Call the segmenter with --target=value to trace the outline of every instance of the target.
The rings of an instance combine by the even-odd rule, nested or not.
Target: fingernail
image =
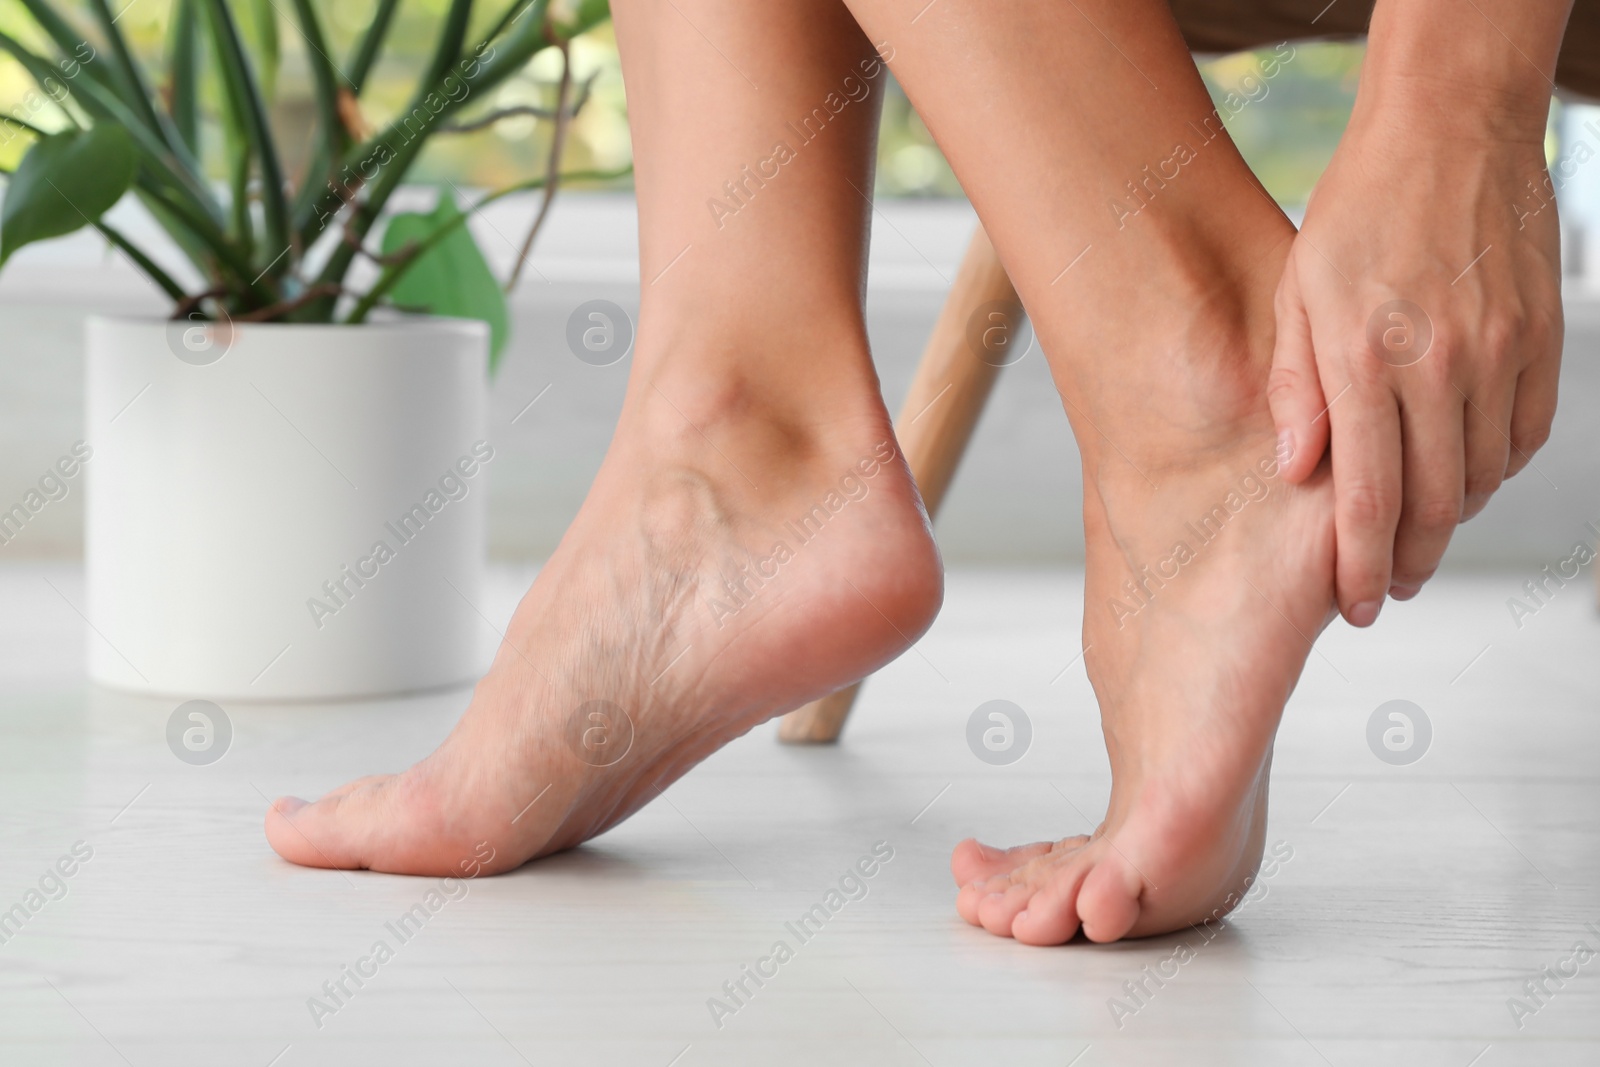
[[[279,799],[276,805],[277,811],[282,815],[288,816],[307,806],[309,802],[297,797],[287,796]]]
[[[1389,596],[1396,601],[1408,601],[1417,595],[1420,591],[1421,585],[1397,585],[1390,586]]]
[[[1281,466],[1287,464],[1292,458],[1294,454],[1294,436],[1292,430],[1285,428],[1280,430],[1277,437],[1276,454],[1277,463]]]
[[[1347,619],[1353,626],[1362,627],[1370,626],[1377,618],[1382,606],[1382,600],[1371,600],[1358,603],[1351,608]]]

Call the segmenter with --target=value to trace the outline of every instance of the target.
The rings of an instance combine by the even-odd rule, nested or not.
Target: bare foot
[[[1332,486],[1326,466],[1303,486],[1287,486],[1276,474],[1274,434],[1265,394],[1271,335],[1256,326],[1271,308],[1248,308],[1218,289],[1194,302],[1174,301],[1191,319],[1156,344],[1136,349],[1103,377],[1063,384],[1085,454],[1087,565],[1084,635],[1088,673],[1098,696],[1114,778],[1109,810],[1094,835],[1000,851],[966,840],[951,859],[962,916],[996,934],[1039,945],[1065,943],[1078,931],[1099,942],[1174,930],[1231,911],[1256,870],[1262,855],[1272,743],[1282,710],[1303,668],[1313,639],[1333,616]]]
[[[628,817],[707,755],[759,723],[869,673],[905,649],[931,622],[942,597],[942,571],[917,494],[872,381],[859,382],[848,402],[835,395],[809,419],[771,408],[752,391],[731,383],[713,395],[694,378],[671,382],[638,375],[610,451],[580,514],[518,608],[500,650],[457,727],[437,751],[404,773],[358,780],[311,804],[283,797],[267,815],[266,831],[273,848],[296,864],[430,875],[496,873],[585,841]]]

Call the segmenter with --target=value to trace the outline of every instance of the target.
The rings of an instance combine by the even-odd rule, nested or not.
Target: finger
[[[1360,380],[1349,385],[1350,396],[1330,412],[1332,465],[1335,491],[1336,591],[1341,613],[1353,626],[1364,627],[1376,620],[1390,583],[1395,534],[1401,509],[1401,480],[1402,472],[1400,426],[1396,402],[1374,354],[1361,350],[1353,353],[1349,365]]]
[[[1511,387],[1509,383],[1502,387],[1477,390],[1476,395],[1463,397],[1463,430],[1465,447],[1464,504],[1462,522],[1483,510],[1502,483],[1512,454],[1511,441],[1508,434],[1514,400]]]
[[[1525,369],[1517,379],[1515,399],[1510,421],[1510,445],[1505,477],[1512,477],[1531,462],[1532,456],[1547,442],[1556,408],[1560,366],[1558,342],[1556,354],[1537,359]]]
[[[1434,573],[1462,516],[1465,476],[1463,433],[1463,403],[1454,386],[1442,385],[1447,397],[1431,391],[1426,402],[1400,405],[1402,452],[1402,510],[1395,536],[1390,593],[1396,600],[1409,600]]]
[[[1327,404],[1318,373],[1309,320],[1300,293],[1292,265],[1286,271],[1275,301],[1277,325],[1273,361],[1268,380],[1268,399],[1278,436],[1277,460],[1280,474],[1290,483],[1302,482],[1317,467],[1328,442]]]

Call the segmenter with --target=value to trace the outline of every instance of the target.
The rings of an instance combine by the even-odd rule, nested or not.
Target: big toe
[[[1076,911],[1086,937],[1095,942],[1112,942],[1125,936],[1132,930],[1140,915],[1140,899],[1143,888],[1143,879],[1129,861],[1119,852],[1113,849],[1108,851],[1085,877],[1077,897]]]
[[[301,866],[343,869],[358,869],[373,866],[373,860],[380,852],[377,846],[391,817],[386,811],[390,777],[376,777],[341,787],[312,804],[295,797],[282,797],[273,803],[266,816],[265,829],[270,846],[282,857]]]

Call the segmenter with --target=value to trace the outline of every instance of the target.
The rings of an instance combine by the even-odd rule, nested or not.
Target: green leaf
[[[335,247],[317,276],[317,284],[342,283],[360,246],[386,204],[404,180],[430,136],[475,93],[486,91],[524,68],[535,51],[548,43],[543,14],[550,0],[531,0],[516,28],[494,47],[493,60],[458,67],[473,0],[451,0],[429,67],[404,112],[377,135],[351,150],[345,161],[355,167],[372,158],[374,150],[381,150],[386,160],[379,170],[378,178],[366,187],[366,197],[349,220],[349,240]],[[458,77],[452,70],[457,70],[468,91],[457,98],[447,99],[436,115],[423,104],[431,96],[439,96],[445,76]],[[429,115],[415,131],[413,115]],[[309,308],[321,314],[332,314],[314,305]],[[483,48],[476,48],[471,56],[480,56]]]
[[[459,224],[461,214],[452,196],[442,190],[432,214],[411,213],[396,215],[386,227],[381,248],[385,255],[395,255],[411,244],[421,245],[436,231],[448,226],[452,231],[416,258],[389,293],[394,304],[440,315],[483,320],[491,329],[489,371],[494,372],[509,333],[509,317],[504,295],[467,226]]]
[[[313,76],[314,98],[317,104],[318,118],[330,159],[341,159],[351,140],[340,113],[339,91],[348,88],[328,54],[328,46],[311,0],[294,0],[294,10],[306,48],[305,58]],[[315,181],[319,174],[309,180]]]
[[[348,64],[347,73],[352,91],[359,95],[363,89],[368,75],[378,59],[391,26],[399,0],[378,0],[377,6]]]
[[[162,125],[152,102],[152,94],[147,80],[134,58],[125,38],[117,26],[117,16],[112,13],[108,0],[92,0],[91,6],[104,34],[110,45],[110,75],[123,98],[151,130],[162,130]]]
[[[275,98],[276,83],[281,61],[281,48],[278,23],[278,11],[272,0],[245,0],[246,14],[239,20],[241,33],[247,47],[254,56],[257,79],[263,98],[270,102]]]
[[[198,165],[190,167],[189,162],[175,159],[170,145],[146,126],[114,92],[91,77],[70,79],[65,96],[76,103],[77,108],[65,110],[65,115],[76,125],[83,125],[77,109],[92,116],[97,123],[122,126],[134,138],[146,178],[152,185],[171,186],[179,191],[178,195],[201,216],[220,223],[222,215],[220,206],[199,174]],[[0,49],[10,54],[22,64],[40,87],[48,92],[51,82],[62,84],[56,77],[58,67],[29,51],[8,34],[0,31]],[[81,64],[83,71],[93,70],[92,61]],[[220,238],[220,227],[214,233]]]
[[[194,0],[175,0],[169,23],[168,52],[168,91],[171,115],[176,129],[191,152],[196,151],[199,144],[200,120],[199,116],[200,68],[198,15]]]
[[[283,175],[256,71],[249,59],[227,0],[204,0],[221,79],[227,114],[243,128],[233,132],[242,134],[259,168],[264,227],[263,240],[243,242],[256,251],[267,265],[265,274],[280,278],[288,269],[283,253],[291,247]]]
[[[98,125],[86,130],[70,130],[43,137],[29,150],[10,181],[0,214],[0,265],[18,249],[30,243],[67,234],[94,223],[119,200],[132,184],[138,162],[133,140],[123,128],[113,125]]]

